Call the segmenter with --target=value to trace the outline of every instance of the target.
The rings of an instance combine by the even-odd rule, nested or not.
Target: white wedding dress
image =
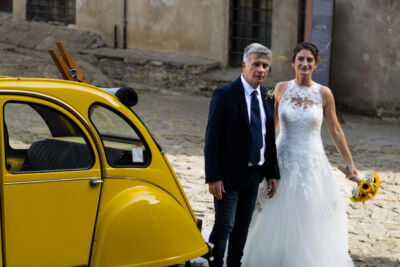
[[[279,104],[280,131],[277,140],[277,153],[281,177],[276,195],[270,199],[266,196],[266,182],[261,184],[258,198],[252,220],[242,262],[244,266],[256,267],[260,266],[283,267],[340,267],[353,266],[348,250],[347,222],[345,205],[324,150],[320,132],[323,118],[322,98],[320,94],[320,85],[315,83],[310,87],[298,86],[292,79]]]

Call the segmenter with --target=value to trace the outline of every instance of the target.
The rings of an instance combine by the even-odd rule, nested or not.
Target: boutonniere
[[[267,88],[266,91],[266,97],[267,99],[270,98],[274,97],[274,89],[272,88]]]

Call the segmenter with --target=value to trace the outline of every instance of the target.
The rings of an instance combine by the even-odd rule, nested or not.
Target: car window
[[[80,128],[70,119],[58,111],[46,106],[32,103],[14,102],[7,102],[4,107],[4,127],[6,163],[8,171],[13,172],[48,171],[63,170],[69,170],[87,168],[93,165],[93,153]]]
[[[9,145],[14,149],[28,149],[32,143],[44,139],[52,137],[48,127],[44,121],[36,111],[30,106],[26,104],[9,103],[5,105],[4,114],[9,137]]]
[[[150,159],[150,154],[144,141],[138,133],[140,133],[129,122],[129,120],[110,108],[98,104],[90,106],[89,115],[91,120],[98,132],[103,142],[108,163],[112,166],[119,167],[138,167],[147,165]]]

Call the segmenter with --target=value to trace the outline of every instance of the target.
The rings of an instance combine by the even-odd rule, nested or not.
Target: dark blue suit
[[[206,183],[222,180],[226,189],[239,189],[247,183],[243,178],[245,176],[250,157],[251,141],[248,113],[244,93],[244,89],[240,77],[233,82],[215,90],[210,105],[208,121],[205,138],[205,150],[204,148],[205,161]],[[272,98],[266,99],[266,92],[265,88],[261,87],[261,92],[267,120],[266,125],[266,139],[265,162],[262,168],[262,175],[267,178],[280,178],[276,153],[274,123],[274,102]]]
[[[214,227],[209,240],[214,246],[215,266],[221,266],[226,244],[229,236],[228,261],[228,266],[239,266],[241,258],[257,194],[259,182],[264,178],[280,178],[276,152],[274,124],[274,102],[272,98],[266,99],[266,88],[260,87],[266,118],[265,163],[254,172],[249,166],[252,140],[250,130],[249,119],[242,81],[240,77],[232,83],[216,89],[211,100],[207,127],[206,131],[204,152],[205,158],[206,183],[222,180],[226,192],[221,200],[214,198],[214,202],[216,215]]]

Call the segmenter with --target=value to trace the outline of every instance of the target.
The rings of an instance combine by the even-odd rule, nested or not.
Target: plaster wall
[[[26,17],[26,0],[13,0],[13,18],[18,19],[24,20]]]
[[[400,116],[400,15],[400,0],[354,0],[350,1],[344,0],[336,0],[334,24],[334,34],[332,46],[331,86],[337,103],[351,110],[371,114]]]
[[[217,60],[223,64],[227,64],[228,54],[228,40],[229,0],[198,0],[194,1],[180,0],[153,0],[131,1],[127,0],[127,44],[128,48],[180,53],[185,55],[198,56]],[[123,0],[115,1],[83,0],[77,0],[77,27],[101,33],[111,46],[114,42],[114,25],[118,25],[118,39],[119,47],[122,47],[123,15]]]
[[[273,55],[272,70],[271,74],[278,79],[283,80],[293,79],[294,73],[290,59],[293,48],[297,45],[298,39],[298,31],[299,7],[299,0],[273,0],[272,23],[272,41],[271,48]]]

